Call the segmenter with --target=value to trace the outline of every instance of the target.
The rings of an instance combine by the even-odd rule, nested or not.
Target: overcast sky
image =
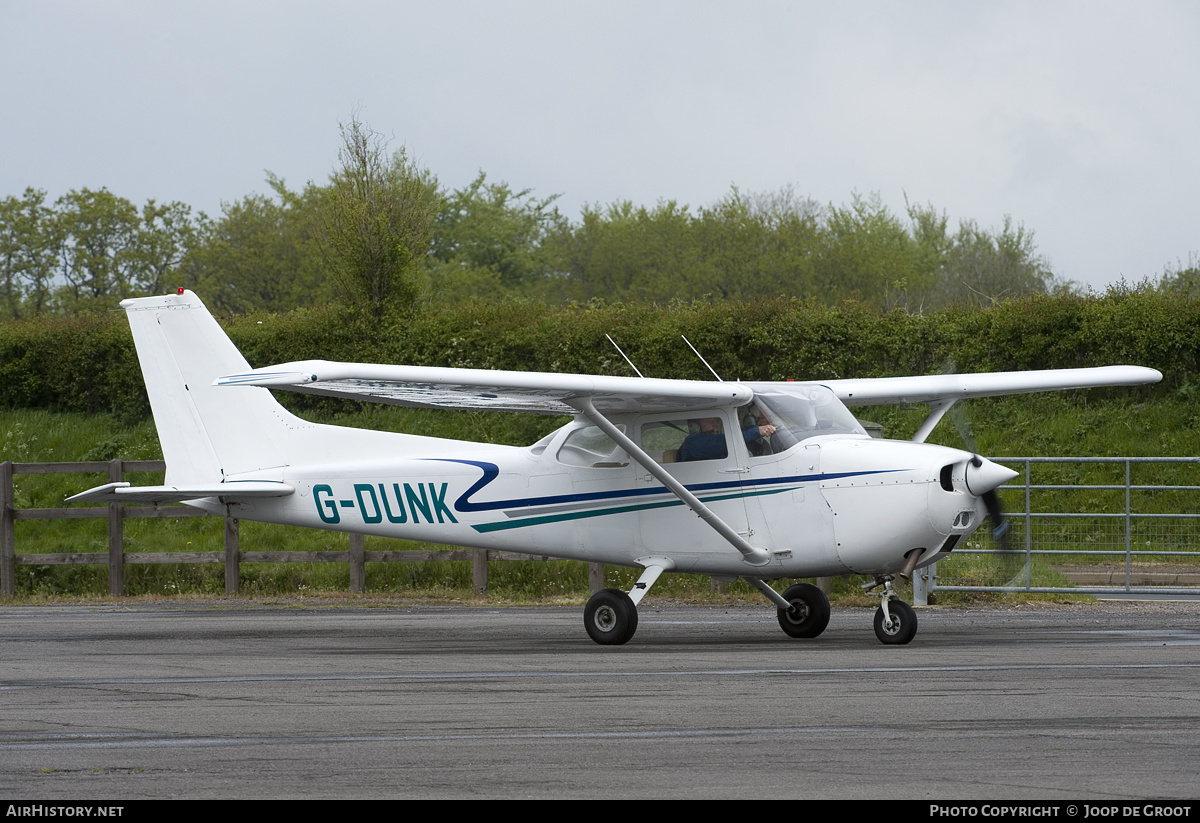
[[[215,216],[223,203],[263,191],[268,169],[294,186],[326,180],[336,161],[339,125],[354,116],[391,137],[449,187],[462,187],[480,171],[543,197],[559,193],[561,211],[576,220],[584,203],[679,201],[696,207],[714,202],[735,186],[753,193],[790,186],[823,204],[846,205],[854,193],[877,193],[899,215],[907,198],[994,229],[1007,214],[1030,230],[1057,275],[1095,286],[1156,275],[1200,251],[1200,2],[828,2],[507,1],[355,2],[0,0],[0,198],[38,187],[54,199],[71,189],[103,187],[134,202],[179,200]]]

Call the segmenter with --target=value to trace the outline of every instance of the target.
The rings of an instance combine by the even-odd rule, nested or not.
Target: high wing
[[[968,398],[1109,386],[1130,386],[1159,382],[1163,377],[1157,370],[1136,366],[1120,365],[1089,368],[967,374],[953,374],[884,378],[852,379],[817,381],[829,388],[848,406],[908,403],[931,403]]]
[[[1156,370],[1138,366],[1121,365],[1089,368],[967,374],[952,374],[905,377],[822,381],[848,406],[918,403],[930,404],[931,412],[911,440],[923,443],[945,413],[959,399],[1110,386],[1130,386],[1159,382],[1163,376]]]
[[[596,410],[607,413],[683,410],[743,405],[751,401],[754,390],[743,384],[734,383],[605,376],[346,363],[314,360],[288,363],[220,377],[213,382],[217,386],[256,386],[420,408],[446,408],[522,412],[557,415],[579,413],[574,400],[589,397]]]
[[[348,363],[314,360],[282,364],[216,378],[215,386],[256,386],[420,408],[447,408],[558,414],[577,414],[579,398],[589,397],[597,410],[605,413],[685,410],[693,408],[743,405],[751,401],[754,392],[749,384],[702,381]],[[1158,382],[1163,375],[1154,369],[1134,366],[1110,366],[1094,368],[812,381],[828,387],[848,406],[914,403],[941,405],[964,398],[1107,386],[1136,385]],[[785,388],[795,383],[758,384]]]

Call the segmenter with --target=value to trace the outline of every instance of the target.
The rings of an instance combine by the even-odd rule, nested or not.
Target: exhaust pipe
[[[916,565],[927,550],[923,548],[915,548],[905,555],[907,561],[904,567],[899,573],[902,578],[907,581],[911,581]]]

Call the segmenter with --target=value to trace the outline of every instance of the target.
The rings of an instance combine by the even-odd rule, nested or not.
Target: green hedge
[[[440,308],[378,322],[343,307],[327,306],[278,315],[251,315],[225,321],[226,329],[254,367],[311,358],[455,367],[611,374],[632,374],[604,336],[610,334],[646,376],[709,379],[711,375],[680,339],[685,334],[724,379],[822,379],[935,373],[949,367],[961,372],[1078,367],[1123,363],[1157,367],[1166,377],[1162,385],[1137,391],[1141,399],[1186,387],[1200,351],[1200,301],[1146,290],[1113,289],[1104,295],[1033,296],[982,309],[955,308],[929,314],[881,313],[857,302],[831,307],[791,300],[748,303],[592,304],[554,308],[519,300]],[[146,416],[148,408],[129,331],[122,311],[0,324],[0,403],[3,407],[114,413],[127,420]],[[296,398],[294,405],[320,404],[311,398]]]

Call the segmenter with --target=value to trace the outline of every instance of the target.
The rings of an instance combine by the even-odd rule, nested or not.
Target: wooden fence
[[[488,561],[551,559],[514,553],[480,549],[366,551],[364,535],[350,534],[348,551],[241,551],[237,518],[224,517],[224,551],[172,552],[124,552],[123,520],[130,518],[166,518],[210,516],[207,512],[186,506],[135,506],[116,503],[101,506],[15,509],[14,476],[19,474],[106,473],[109,482],[121,482],[126,472],[165,471],[165,461],[109,461],[57,463],[0,463],[0,597],[15,596],[16,568],[21,565],[83,564],[107,564],[109,569],[109,592],[116,597],[124,594],[124,571],[126,564],[224,563],[226,593],[233,594],[240,588],[240,562],[348,562],[352,593],[365,590],[365,562],[471,561],[473,569],[473,586],[478,593],[487,592]],[[108,519],[108,552],[16,554],[15,520],[58,518]],[[605,587],[603,564],[589,564],[589,585],[594,591]]]

